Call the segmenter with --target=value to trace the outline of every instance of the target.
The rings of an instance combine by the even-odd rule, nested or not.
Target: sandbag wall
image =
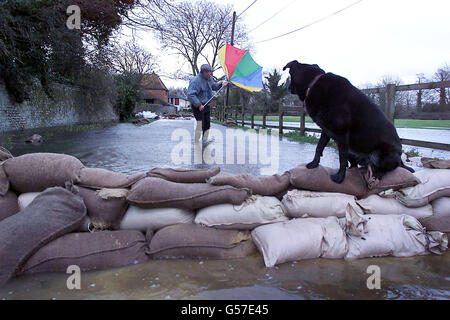
[[[198,258],[203,259],[233,259],[245,257],[260,251],[267,267],[289,261],[313,258],[359,258],[391,255],[401,257],[445,251],[447,246],[446,232],[450,232],[450,169],[426,169],[414,175],[400,167],[379,180],[372,179],[369,172],[356,168],[349,169],[344,183],[338,186],[329,177],[333,170],[322,166],[311,170],[302,165],[282,175],[257,177],[246,174],[236,175],[220,172],[219,168],[200,170],[183,170],[157,167],[146,173],[127,175],[102,169],[87,168],[77,159],[68,155],[41,153],[29,154],[15,158],[3,152],[0,159],[0,231],[18,224],[26,224],[26,230],[35,230],[38,242],[26,231],[5,234],[10,246],[0,246],[0,264],[9,264],[9,269],[0,265],[0,270],[9,270],[9,274],[0,275],[0,281],[19,274],[42,272],[63,272],[68,265],[77,264],[84,271],[126,266],[154,259]],[[59,221],[55,210],[44,210],[52,207],[56,191],[78,205],[68,205],[65,214],[75,217],[69,222]],[[30,236],[29,245],[20,256],[7,255],[12,244]],[[54,231],[62,222],[65,227],[58,234]],[[372,253],[373,242],[380,250]],[[43,228],[43,220],[51,222]],[[387,233],[393,237],[381,237]]]

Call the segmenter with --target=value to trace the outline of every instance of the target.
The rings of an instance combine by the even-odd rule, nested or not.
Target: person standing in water
[[[209,140],[210,118],[211,114],[209,105],[204,105],[214,96],[213,91],[218,91],[229,83],[226,81],[215,82],[212,77],[213,69],[210,65],[205,64],[201,66],[200,74],[191,79],[188,90],[187,95],[193,111],[194,116],[197,122],[195,130],[195,142],[199,142],[202,132],[203,134],[203,144],[206,145],[213,141]]]

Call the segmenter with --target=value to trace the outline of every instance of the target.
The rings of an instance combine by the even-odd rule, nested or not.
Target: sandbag
[[[278,199],[274,197],[252,196],[241,205],[223,204],[215,205],[205,208],[199,210],[195,218],[195,223],[211,227],[222,229],[247,230],[251,230],[261,225],[272,223],[280,222],[289,220],[286,216],[284,207]]]
[[[432,216],[420,220],[421,224],[429,231],[438,231],[446,233],[450,233],[450,197],[444,197],[435,200],[432,202],[433,214]]]
[[[124,174],[111,171],[103,169],[95,168],[83,168],[80,173],[80,181],[78,185],[83,187],[95,189],[101,189],[105,188],[110,189],[118,189],[127,188],[143,178],[146,177],[146,173],[142,173],[131,175]]]
[[[30,257],[42,247],[53,240],[78,229],[86,215],[86,207],[80,197],[65,189],[57,187],[48,189],[41,194],[24,210],[0,222],[0,286],[17,273]]]
[[[359,236],[348,234],[349,249],[345,259],[367,258],[387,256],[404,257],[408,257],[427,254],[431,252],[439,254],[447,250],[448,240],[447,236],[442,233],[426,233],[425,230],[418,220],[411,216],[405,215],[366,215],[363,235]]]
[[[64,187],[66,182],[71,181],[74,183],[79,183],[81,169],[83,168],[83,164],[76,158],[68,155],[48,153],[32,153],[9,159],[4,164],[4,169],[10,181],[11,188],[19,193],[40,192],[48,188],[57,186]]]
[[[349,203],[356,206],[355,196],[339,193],[314,192],[310,191],[292,190],[285,195],[282,201],[288,215],[293,218],[314,217],[323,218],[333,216],[340,218],[345,217],[346,209]]]
[[[368,191],[366,183],[361,172],[358,168],[353,168],[347,169],[345,180],[340,185],[331,180],[330,175],[335,174],[338,170],[320,166],[314,169],[307,169],[305,164],[300,166],[290,171],[290,183],[297,188],[306,190],[324,192],[329,192],[342,193],[357,196],[358,198],[363,197],[367,194]]]
[[[427,169],[414,173],[421,183],[414,187],[403,189],[395,193],[395,197],[403,204],[406,206],[415,208],[424,206],[436,199],[443,197],[450,197],[450,170],[446,169]]]
[[[90,233],[74,233],[68,234],[49,243],[36,252],[26,263],[20,271],[21,274],[50,273],[55,272],[66,272],[68,267],[72,265],[76,265],[80,267],[81,271],[101,270],[128,266],[147,262],[149,259],[147,255],[148,247],[146,239],[143,233],[138,231],[101,231]]]
[[[123,217],[128,208],[128,204],[126,198],[128,194],[128,190],[124,189],[109,189],[95,190],[79,187],[79,194],[82,198],[87,208],[88,215],[91,221],[92,228],[98,230],[118,230]]]
[[[18,211],[21,211],[28,207],[39,194],[42,194],[41,193],[34,193],[24,193],[20,195],[17,199],[18,205]],[[87,232],[91,230],[91,224],[90,217],[86,216],[83,221],[79,229],[75,230],[78,232]]]
[[[19,212],[18,200],[17,196],[14,192],[10,191],[3,196],[0,195],[0,221],[1,221]]]
[[[7,176],[2,163],[0,163],[0,196],[4,196],[9,190],[10,185],[9,180]]]
[[[377,179],[371,175],[371,170],[369,169],[364,175],[368,188],[368,195],[378,194],[386,190],[392,190],[396,191],[402,189],[415,186],[420,183],[416,176],[408,170],[401,167],[397,167],[396,169],[387,173],[383,176],[381,180]],[[364,171],[366,169],[359,169]]]
[[[190,210],[175,208],[142,209],[134,206],[130,206],[121,222],[120,227],[121,230],[139,230],[144,232],[149,230],[156,231],[167,226],[178,224],[194,223],[195,213]]]
[[[425,158],[421,158],[422,165],[426,168],[435,169],[450,169],[450,160],[441,159],[437,158],[429,158],[423,157]]]
[[[159,178],[174,182],[181,183],[204,183],[210,178],[216,175],[221,171],[219,167],[209,169],[193,170],[178,169],[168,168],[155,168],[151,170],[146,174],[151,177]]]
[[[162,179],[149,177],[141,180],[133,186],[127,200],[132,205],[144,208],[180,208],[193,210],[202,208],[217,204],[228,203],[239,205],[243,203],[251,194],[250,190],[246,189],[239,189],[229,186],[214,186],[204,183],[193,183],[189,184],[172,182]]]
[[[287,222],[278,223],[262,226],[257,228],[252,231],[252,237],[257,247],[263,256],[266,267],[273,267],[278,264],[293,261],[317,258],[321,257],[325,258],[336,259],[342,258],[346,255],[348,248],[345,232],[337,217],[329,217],[327,218],[308,218],[294,219]]]
[[[249,231],[222,230],[200,226],[195,224],[181,224],[164,228],[157,232],[153,237],[150,244],[150,255],[155,259],[179,259],[183,258],[194,259],[211,259],[218,260],[243,258],[257,252],[252,240]]]
[[[13,156],[6,148],[0,147],[0,162],[2,162],[11,158],[13,158]]]
[[[373,214],[396,215],[408,215],[412,216],[417,219],[421,219],[429,217],[433,215],[433,209],[431,205],[427,205],[423,207],[417,208],[409,208],[405,206],[394,198],[383,198],[377,195],[372,195],[366,198],[358,200],[357,203],[363,210],[367,214]]]
[[[208,180],[211,185],[222,186],[227,185],[232,186],[238,188],[246,188],[251,190],[253,195],[274,196],[287,190],[290,185],[288,172],[282,175],[275,175],[264,177],[258,177],[248,174],[241,174],[237,175],[226,173],[221,172]]]

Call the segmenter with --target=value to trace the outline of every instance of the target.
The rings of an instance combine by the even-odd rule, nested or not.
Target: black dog
[[[332,73],[326,73],[317,65],[302,64],[297,61],[292,61],[285,66],[283,70],[290,69],[291,81],[290,88],[291,94],[297,94],[301,100],[305,102],[308,113],[313,120],[322,130],[322,134],[316,150],[314,160],[306,166],[310,169],[318,167],[324,149],[331,138],[336,142],[339,150],[340,166],[339,171],[330,177],[335,183],[342,183],[345,178],[346,170],[349,160],[352,168],[360,165],[371,166],[374,176],[379,179],[386,173],[401,166],[414,173],[414,170],[404,165],[401,159],[402,147],[400,139],[394,126],[376,104],[346,79]]]

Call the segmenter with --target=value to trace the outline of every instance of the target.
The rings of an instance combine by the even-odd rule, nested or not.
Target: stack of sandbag
[[[253,195],[240,205],[226,204],[221,204],[215,205],[198,210],[195,219],[195,223],[206,226],[220,229],[251,230],[261,225],[286,221],[288,220],[284,207],[280,201],[275,197],[269,197],[257,196]]]
[[[417,219],[411,216],[405,215],[369,215],[361,216],[349,205],[346,223],[348,238],[348,251],[345,257],[347,259],[353,259],[388,256],[403,257],[408,257],[427,254],[431,252],[436,254],[440,254],[448,249],[448,238],[446,234],[439,232],[427,232]],[[358,216],[357,221],[357,225],[353,224],[355,219],[349,216]]]
[[[79,229],[86,215],[86,208],[82,199],[69,191],[59,187],[48,189],[38,196],[27,208],[12,216],[0,221],[0,285],[19,272],[22,267],[33,254],[45,245],[55,239]]]
[[[237,259],[246,257],[256,252],[256,249],[254,245],[249,231],[227,230],[206,227],[194,224],[181,224],[166,227],[158,231],[151,239],[149,254],[154,259]]]
[[[252,236],[257,247],[263,256],[266,267],[272,267],[281,263],[299,260],[318,258],[327,258],[336,259],[340,258],[353,259],[385,256],[408,257],[431,253],[440,254],[448,249],[448,238],[446,234],[439,232],[427,232],[416,218],[406,215],[362,215],[359,207],[348,204],[345,217],[340,220],[336,217],[320,218],[297,218],[284,222],[261,226],[252,231]]]
[[[395,193],[395,198],[406,207],[411,208],[419,208],[431,204],[433,209],[433,215],[421,218],[421,223],[429,230],[433,231],[450,232],[450,169],[425,169],[415,174],[421,183],[413,187],[402,189]],[[438,160],[433,159],[433,163]],[[444,166],[442,165],[434,164],[437,166]]]

